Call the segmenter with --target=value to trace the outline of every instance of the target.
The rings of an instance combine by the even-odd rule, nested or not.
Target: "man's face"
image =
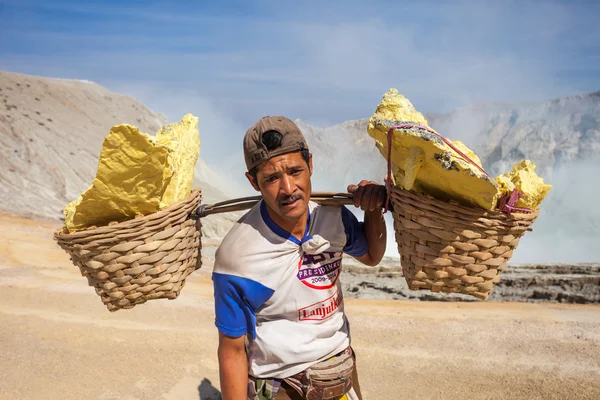
[[[266,205],[281,218],[290,221],[302,217],[307,210],[311,192],[312,154],[307,165],[300,152],[293,152],[274,157],[259,166],[256,181],[250,174],[246,174],[247,178],[255,189],[261,192]]]

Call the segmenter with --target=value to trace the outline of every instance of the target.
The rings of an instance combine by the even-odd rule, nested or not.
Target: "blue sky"
[[[221,139],[239,139],[251,123],[264,115],[284,115],[322,126],[370,116],[386,89],[396,87],[422,111],[444,111],[476,101],[522,102],[600,90],[600,2],[502,1],[327,1],[63,1],[0,0],[0,69],[37,75],[92,80],[120,93],[130,94],[173,121],[190,112],[201,117],[201,132],[219,132],[219,135],[204,135],[218,157],[228,145]]]

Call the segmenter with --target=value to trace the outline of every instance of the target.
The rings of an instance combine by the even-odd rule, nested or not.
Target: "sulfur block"
[[[64,228],[66,232],[73,232],[92,226],[102,226],[114,221],[119,222],[152,213],[186,198],[189,194],[193,183],[194,167],[199,155],[198,118],[188,114],[178,123],[166,125],[154,136],[142,133],[136,127],[125,124],[114,126],[104,140],[99,159],[97,174],[90,187],[76,200],[67,205],[64,211],[66,216]]]
[[[478,168],[467,161],[435,134],[423,130],[398,128],[394,130],[392,138],[392,169],[396,185],[409,190],[414,190],[429,194],[441,200],[453,200],[466,205],[479,207],[490,210],[496,207],[498,192],[498,184]],[[390,89],[384,96],[370,120],[367,133],[375,139],[378,149],[387,160],[388,150],[387,131],[393,126],[404,123],[411,123],[428,126],[427,120],[414,107],[408,99],[403,96],[395,89]],[[480,159],[467,147],[462,143],[457,141],[453,145],[481,167]]]
[[[198,131],[198,118],[189,114],[184,116],[181,122],[167,125],[162,128],[156,135],[156,141],[158,145],[166,146],[169,150],[169,166],[173,171],[173,175],[168,183],[161,200],[160,208],[166,207],[186,198],[190,193],[193,184],[194,170],[196,164],[199,156],[200,142]]]
[[[535,173],[536,165],[527,159],[513,165],[512,170],[495,178],[500,190],[501,194],[509,193],[516,189],[522,191],[523,194],[516,204],[517,207],[522,207],[532,209],[538,209],[541,203],[550,190],[552,186],[544,183],[544,180]]]

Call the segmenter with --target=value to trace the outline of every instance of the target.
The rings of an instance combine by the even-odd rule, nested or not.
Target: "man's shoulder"
[[[255,207],[254,207],[246,213],[238,220],[237,220],[229,231],[224,237],[220,247],[236,247],[235,245],[236,241],[242,238],[248,240],[260,236],[260,229],[259,225],[261,221],[259,213],[257,213]]]
[[[321,204],[313,203],[311,209],[311,218],[316,221],[317,220],[327,221],[329,223],[341,218],[342,214],[342,210],[345,206],[338,206],[340,205],[333,206],[319,205]]]
[[[237,269],[241,260],[246,260],[253,254],[257,253],[265,244],[265,240],[262,233],[260,214],[257,214],[253,208],[235,223],[228,233],[226,234],[218,248],[215,257],[215,270],[219,269],[226,270]]]

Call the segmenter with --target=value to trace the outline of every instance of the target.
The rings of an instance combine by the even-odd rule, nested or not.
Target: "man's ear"
[[[309,161],[308,165],[309,165],[310,176],[312,176],[313,170],[313,164],[312,157],[312,153],[309,153]]]
[[[248,180],[252,186],[256,191],[260,191],[260,189],[256,180],[250,173],[246,172],[245,175]]]

